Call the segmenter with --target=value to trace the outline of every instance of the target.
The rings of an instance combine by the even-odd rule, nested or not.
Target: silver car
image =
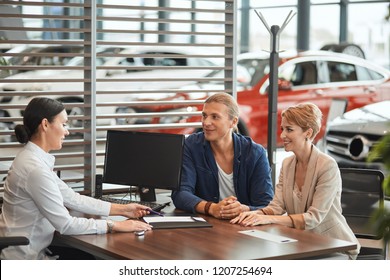
[[[381,162],[368,163],[367,158],[368,154],[375,143],[390,130],[390,100],[379,102],[346,112],[340,117],[336,118],[327,125],[327,131],[325,136],[324,147],[325,152],[332,156],[336,160],[340,167],[368,168],[373,169],[380,169],[386,173],[385,168]]]
[[[177,89],[195,80],[203,77],[213,71],[213,67],[218,65],[210,58],[197,57],[194,52],[172,47],[158,47],[128,48],[118,51],[97,50],[99,54],[104,52],[105,54],[97,57],[96,65],[102,68],[96,71],[97,91],[139,91],[139,94],[97,94],[97,103],[118,102],[126,102],[140,96],[146,90]],[[80,95],[84,90],[84,70],[68,70],[65,66],[64,69],[54,70],[39,70],[29,71],[12,75],[0,80],[0,91],[4,92],[3,97],[0,96],[0,103],[12,106],[26,105],[35,95],[27,96],[17,96],[12,92],[42,92],[42,97],[48,92],[60,92],[59,96],[51,93],[50,97],[65,103],[84,103],[84,96]],[[22,118],[22,109],[0,109],[0,118]],[[120,108],[113,106],[101,106],[97,109],[99,114],[115,114]],[[81,68],[84,64],[84,57],[76,56],[65,65],[71,67],[77,66]],[[68,115],[83,115],[84,108],[75,106],[68,110]],[[0,122],[0,130],[13,129],[14,122]],[[115,125],[115,120],[106,118],[101,118],[98,125]],[[161,69],[149,70],[147,66],[163,67],[172,66],[172,70]],[[77,120],[68,124],[72,127],[80,127],[82,123]],[[114,53],[118,56],[105,56],[110,52]],[[136,70],[122,69],[132,66]],[[62,94],[62,92],[75,92],[75,94]],[[0,141],[9,141],[4,137],[0,137]],[[179,66],[189,66],[185,71]],[[26,82],[17,82],[13,80],[26,80]],[[167,95],[158,92],[156,96]],[[45,80],[45,82],[38,82],[34,80]],[[147,96],[152,99],[152,93]],[[183,78],[174,80],[178,77]]]

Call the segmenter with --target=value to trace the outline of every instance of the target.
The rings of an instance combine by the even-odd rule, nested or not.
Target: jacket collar
[[[208,141],[204,138],[203,143],[203,144],[205,151],[205,156],[207,163],[208,166],[210,166],[213,173],[217,180],[218,182],[218,169],[216,163],[211,147],[210,142]],[[237,134],[236,133],[232,133],[234,149],[234,154],[233,171],[234,177],[237,178],[238,167],[241,159],[241,147],[239,139]],[[204,133],[203,136],[204,137]]]
[[[301,209],[300,209],[303,214],[307,209],[307,201],[311,190],[311,186],[314,185],[313,180],[317,180],[314,176],[316,170],[316,166],[319,154],[319,151],[316,146],[312,145],[312,151],[309,160],[303,187],[302,188],[302,200]],[[295,181],[296,157],[294,156],[289,167],[289,170],[287,174],[287,184],[288,192],[292,193]],[[287,200],[286,206],[288,211],[294,209],[292,200]]]

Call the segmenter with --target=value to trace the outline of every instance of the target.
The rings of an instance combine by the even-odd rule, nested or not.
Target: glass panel
[[[329,6],[311,6],[311,17],[310,24],[311,28],[310,33],[310,49],[315,50],[319,50],[325,45],[331,43],[337,43],[339,39],[340,19],[339,21],[340,14],[339,5],[331,5]]]
[[[34,96],[48,96],[63,102],[69,115],[70,135],[65,139],[63,150],[55,152],[56,158],[55,171],[72,187],[90,189],[95,169],[89,167],[96,158],[97,173],[101,173],[107,129],[138,130],[157,132],[188,134],[194,132],[199,126],[201,104],[211,90],[200,86],[202,79],[204,85],[219,81],[219,90],[233,93],[233,79],[228,77],[233,71],[233,50],[234,11],[226,9],[226,2],[233,5],[233,1],[132,0],[110,1],[102,1],[98,9],[96,53],[96,69],[92,69],[91,62],[90,22],[85,20],[91,9],[84,6],[84,1],[58,1],[55,7],[48,1],[42,1],[42,6],[36,1],[15,1],[13,12],[3,11],[9,4],[0,4],[2,30],[13,36],[5,36],[2,46],[15,45],[24,48],[34,46],[27,53],[17,50],[7,54],[0,54],[0,148],[0,193],[3,182],[13,158],[21,147],[13,134],[14,125],[22,122],[23,109]],[[220,77],[206,76],[213,71],[220,71],[224,74]],[[90,126],[92,120],[96,121],[96,136]],[[92,72],[96,74],[96,88],[93,87]],[[96,107],[91,108],[92,97],[96,97]],[[92,145],[96,139],[96,152],[91,150]],[[11,13],[20,15],[7,17]],[[166,7],[159,7],[164,2]]]
[[[385,18],[388,12],[388,3],[377,3],[373,4],[349,4],[349,18],[348,27],[349,25],[348,41],[352,42],[360,46],[364,51],[367,59],[384,66],[389,66],[390,64],[389,50],[390,40],[390,22],[385,20]]]
[[[250,12],[250,22],[249,24],[251,29],[250,38],[250,51],[258,51],[263,50],[270,51],[270,33],[256,14],[252,9]],[[263,16],[267,23],[270,28],[274,25],[281,27],[284,22],[291,11],[296,12],[296,8],[288,7],[284,8],[273,8],[258,10]],[[297,20],[297,16],[295,15],[288,24],[282,32],[280,36],[280,44],[279,51],[286,50],[296,49]]]
[[[262,0],[250,0],[250,5],[253,7],[271,7],[289,5],[297,5],[297,0],[280,0],[276,1]]]

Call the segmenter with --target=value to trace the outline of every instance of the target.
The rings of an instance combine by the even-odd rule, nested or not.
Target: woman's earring
[[[306,137],[305,139],[306,143],[308,141],[308,137]]]

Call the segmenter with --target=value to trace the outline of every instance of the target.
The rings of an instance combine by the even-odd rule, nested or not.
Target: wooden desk
[[[269,225],[253,227],[245,227],[231,224],[226,220],[220,220],[207,216],[203,217],[212,224],[213,228],[157,229],[147,232],[141,237],[136,236],[132,233],[118,233],[98,235],[82,235],[76,236],[56,235],[56,241],[81,249],[103,259],[170,260],[211,260],[258,259],[299,259],[324,255],[332,253],[356,249],[356,244],[323,236],[309,232],[276,225]],[[256,229],[292,238],[299,241],[282,244],[253,237],[237,232],[250,229]],[[172,208],[164,209],[172,212]]]

